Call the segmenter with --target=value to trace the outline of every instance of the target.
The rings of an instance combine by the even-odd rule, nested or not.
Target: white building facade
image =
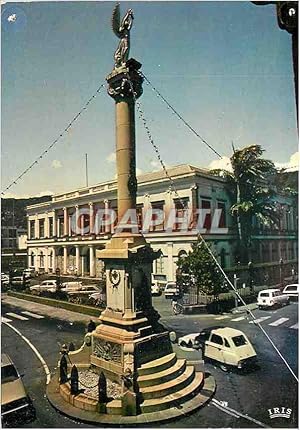
[[[152,209],[163,211],[164,217],[159,224],[154,225],[143,235],[155,250],[161,250],[161,257],[153,263],[153,272],[168,281],[176,279],[176,263],[179,256],[188,252],[191,248],[191,244],[197,240],[197,230],[190,225],[195,224],[194,214],[197,209],[203,209],[205,214],[203,221],[203,236],[209,241],[213,242],[214,249],[223,267],[228,267],[233,264],[232,243],[235,239],[231,219],[229,215],[230,202],[226,193],[223,179],[210,176],[208,171],[188,165],[182,165],[168,169],[176,190],[175,192],[169,180],[162,171],[142,175],[138,177],[137,208],[137,215],[140,227],[147,210]],[[75,275],[99,278],[103,269],[103,264],[100,260],[96,261],[96,249],[103,249],[115,230],[116,224],[110,225],[105,222],[97,226],[97,230],[87,228],[99,223],[95,214],[100,210],[111,209],[117,212],[117,184],[115,180],[61,194],[54,195],[51,201],[27,207],[28,229],[28,266],[41,273],[55,273],[57,269],[63,274]],[[192,218],[188,229],[182,230],[178,220],[187,209],[191,212]],[[220,228],[212,233],[209,228],[214,212],[217,208],[220,215],[219,224]],[[177,219],[171,231],[167,230],[168,216],[172,210]],[[80,220],[79,224],[86,232],[74,230],[72,222],[77,213]]]
[[[153,273],[166,281],[176,280],[176,263],[179,257],[187,253],[198,236],[196,225],[199,220],[198,211],[202,213],[201,234],[209,242],[222,267],[226,269],[236,265],[236,232],[230,212],[231,202],[223,179],[210,175],[209,171],[188,165],[179,165],[168,170],[172,184],[163,171],[145,174],[138,177],[137,208],[137,220],[140,228],[149,210],[162,212],[164,217],[143,234],[155,251],[161,250],[161,255],[153,264]],[[62,194],[55,194],[50,201],[27,207],[28,229],[28,267],[33,268],[40,273],[54,273],[59,269],[60,274],[99,278],[103,270],[103,262],[96,259],[96,249],[102,249],[115,231],[118,222],[112,224],[99,220],[97,213],[111,210],[117,212],[117,184],[114,180]],[[281,221],[277,230],[267,231],[258,226],[257,235],[253,237],[257,250],[253,256],[253,263],[278,263],[281,258],[286,262],[296,261],[298,253],[296,210],[287,196],[280,197],[282,201],[277,204]],[[180,221],[188,211],[191,215],[188,228],[183,230]],[[175,220],[170,231],[170,213],[175,214]],[[73,225],[74,216],[78,221],[77,227]]]

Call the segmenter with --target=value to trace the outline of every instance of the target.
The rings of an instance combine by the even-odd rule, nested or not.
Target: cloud
[[[15,14],[11,14],[7,19],[8,22],[16,22],[17,18],[17,15]]]
[[[5,193],[5,195],[1,198],[9,198],[22,199],[26,199],[36,197],[40,197],[44,196],[53,195],[54,193],[55,192],[51,191],[45,190],[47,191],[38,192],[40,193],[30,195],[28,194],[23,194],[9,193]]]
[[[285,169],[288,171],[294,171],[299,170],[299,152],[294,152],[296,153],[292,154],[289,161],[285,163],[275,162],[275,166],[279,169]]]
[[[150,165],[152,168],[153,173],[154,171],[158,171],[162,169],[162,167],[159,161],[157,160],[152,160],[150,161]]]
[[[58,169],[63,167],[61,161],[59,160],[53,160],[52,165],[51,163],[51,167],[55,168],[53,169]]]
[[[208,168],[211,169],[223,169],[232,172],[232,168],[230,160],[230,158],[226,156],[224,156],[220,159],[214,160],[209,164]]]
[[[115,163],[116,161],[116,154],[117,153],[113,152],[111,153],[106,157],[106,161],[108,161],[110,163]]]

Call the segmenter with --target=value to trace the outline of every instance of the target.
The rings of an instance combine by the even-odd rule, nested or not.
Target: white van
[[[287,295],[288,297],[292,299],[293,297],[295,299],[299,298],[299,284],[289,284],[291,285],[287,285],[283,290],[283,295]]]
[[[257,304],[260,309],[270,307],[287,305],[289,302],[289,298],[287,295],[283,295],[279,289],[266,289],[268,290],[263,290],[259,292],[257,300]]]

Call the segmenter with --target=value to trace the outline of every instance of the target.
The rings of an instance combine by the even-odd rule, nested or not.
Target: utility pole
[[[237,274],[234,273],[234,288],[236,292],[237,288],[239,277],[238,279]],[[235,294],[235,307],[238,307],[238,299],[236,293]]]

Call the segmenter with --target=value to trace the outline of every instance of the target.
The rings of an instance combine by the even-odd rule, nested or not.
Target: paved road
[[[258,354],[261,366],[259,370],[246,374],[222,372],[217,366],[208,363],[206,369],[213,374],[217,382],[216,400],[227,402],[228,407],[250,417],[248,420],[229,411],[225,413],[214,403],[192,415],[177,421],[162,425],[167,428],[223,427],[238,428],[255,428],[259,426],[251,420],[252,418],[272,427],[281,427],[296,428],[297,384],[269,343],[259,329],[247,319],[245,315],[199,316],[172,315],[170,301],[162,297],[154,298],[154,304],[162,316],[161,320],[168,329],[174,330],[180,335],[197,332],[202,328],[218,324],[239,328],[248,335]],[[77,347],[81,344],[88,317],[45,306],[38,308],[37,304],[20,301],[11,302],[2,304],[2,319],[20,331],[38,350],[52,372],[57,365],[60,346],[64,343],[74,342]],[[2,350],[11,355],[21,373],[25,373],[24,382],[34,402],[37,412],[37,418],[34,422],[22,425],[22,427],[35,428],[45,427],[54,428],[88,428],[88,425],[77,423],[56,413],[45,397],[46,376],[42,364],[27,344],[10,327],[2,323]],[[298,320],[298,311],[296,303],[283,308],[271,311],[253,311],[258,318],[264,318],[261,323],[272,338],[295,372],[297,372],[298,330],[296,325]],[[293,408],[293,413],[290,419],[269,419],[268,409],[282,406]]]

